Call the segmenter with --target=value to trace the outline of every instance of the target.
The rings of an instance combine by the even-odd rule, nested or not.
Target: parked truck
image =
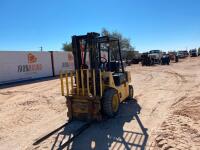
[[[163,54],[163,56],[161,58],[161,65],[169,65],[170,63],[170,59],[168,54]]]
[[[149,52],[148,56],[153,60],[155,64],[160,64],[161,63],[161,59],[163,54],[161,51],[162,50],[153,50],[149,51]]]
[[[179,59],[178,60],[178,56],[177,52],[173,51],[169,52],[168,53],[170,60],[171,61],[177,63]]]
[[[191,49],[190,52],[190,56],[193,57],[197,57],[198,56],[197,49]]]
[[[151,57],[150,57],[148,52],[144,52],[146,53],[142,53],[141,58],[141,62],[142,66],[150,66],[154,65],[154,59]]]

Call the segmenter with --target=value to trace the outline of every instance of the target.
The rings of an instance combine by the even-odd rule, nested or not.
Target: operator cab
[[[118,86],[124,83],[128,80],[127,78],[127,74],[125,73],[122,59],[119,39],[113,37],[107,36],[100,36],[100,34],[93,32],[91,32],[86,35],[82,36],[76,36],[72,37],[73,41],[72,43],[74,51],[73,52],[77,59],[77,61],[75,61],[75,68],[78,69],[82,68],[83,69],[92,69],[99,70],[107,72],[112,72],[113,78],[116,86]],[[86,64],[86,57],[89,57],[90,62]],[[106,52],[106,55],[102,55],[105,54]]]
[[[100,63],[102,67],[103,65],[102,71],[108,71],[113,72],[112,75],[114,80],[115,86],[119,86],[124,83],[126,83],[128,79],[127,80],[127,75],[124,70],[124,67],[123,62],[121,56],[121,51],[119,41],[118,39],[111,37],[104,37],[106,40],[103,41],[102,39],[101,43],[102,45],[106,45],[107,46],[107,50],[106,51],[108,54],[108,56],[106,60],[104,57],[101,57]],[[101,53],[101,50],[98,51]],[[100,47],[101,49],[101,44]]]

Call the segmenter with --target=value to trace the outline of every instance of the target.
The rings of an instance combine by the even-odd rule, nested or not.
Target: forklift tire
[[[106,90],[105,90],[102,101],[102,109],[104,114],[109,117],[113,117],[118,113],[119,107],[120,102],[117,90],[113,89],[114,88],[110,88]]]
[[[129,94],[128,99],[133,99],[134,94],[134,90],[132,85],[129,85]]]

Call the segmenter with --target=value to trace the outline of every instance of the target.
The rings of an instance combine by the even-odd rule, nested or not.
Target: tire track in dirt
[[[172,74],[177,77],[178,81],[177,83],[179,88],[175,90],[176,100],[171,104],[168,117],[163,122],[158,130],[154,134],[150,143],[148,147],[151,150],[170,149],[179,150],[196,149],[194,150],[200,149],[200,116],[199,118],[200,110],[200,96],[198,91],[198,87],[200,80],[200,71],[198,75],[199,70],[194,68],[191,70],[191,66],[185,63],[186,67],[184,68],[189,68],[190,70],[186,71],[181,68],[175,70],[178,72],[170,70],[166,73]],[[192,65],[198,68],[200,66]],[[194,79],[196,79],[195,81],[194,83]]]
[[[182,84],[187,82],[186,78],[182,75],[174,71],[164,71],[164,72],[172,75],[176,77],[178,82],[178,84],[182,85]]]
[[[178,149],[182,150],[183,149],[200,149],[200,121],[199,123],[200,118],[198,114],[200,113],[199,107],[200,107],[199,97],[193,97],[188,99],[182,98],[180,102],[184,102],[182,103],[175,103],[172,105],[177,107],[176,108],[171,114],[162,124],[158,132],[157,131],[157,136],[155,137],[155,141],[151,143],[151,149],[157,150],[158,149],[168,149],[173,148],[178,150]],[[182,104],[185,103],[186,105]]]
[[[11,101],[12,103],[12,101],[16,103],[15,100],[18,99],[17,103],[18,102],[23,101],[27,101],[27,98],[25,97],[34,97],[39,100],[38,98],[42,97],[42,96],[46,95],[46,97],[53,95],[55,95],[55,93],[57,93],[56,95],[60,96],[59,91],[60,90],[59,85],[60,87],[59,82],[53,83],[56,81],[51,81],[49,84],[46,80],[45,83],[42,83],[41,87],[37,82],[36,85],[30,87],[28,84],[28,88],[25,89],[23,84],[22,88],[20,85],[18,88],[18,90],[16,90],[12,88],[4,89],[0,94],[5,95],[5,100],[2,99],[2,100],[1,104],[5,106],[7,104],[11,105],[10,104]],[[50,83],[52,82],[53,84]],[[49,86],[50,85],[52,86]]]
[[[154,128],[149,130],[149,134],[153,137],[153,134],[156,134],[156,131],[165,119],[167,119],[168,115],[167,111],[170,109],[171,104],[179,98],[179,96],[174,96],[178,93],[180,93],[182,86],[184,83],[185,79],[178,73],[173,71],[168,68],[161,68],[151,67],[147,68],[144,68],[141,72],[140,67],[135,74],[139,76],[140,76],[140,81],[144,81],[141,83],[144,85],[138,85],[145,92],[139,91],[141,93],[135,96],[139,98],[139,102],[143,110],[143,111],[140,116],[143,118],[147,118],[144,121],[148,123],[151,122],[151,127],[153,124]],[[148,97],[150,97],[154,99],[152,100],[148,99]],[[152,95],[156,95],[153,98]],[[137,83],[134,84],[138,84],[138,81]]]
[[[158,87],[161,87],[159,88],[154,89],[159,91],[159,96],[162,92],[163,94],[161,95],[167,95],[163,93],[167,93],[169,92],[171,93],[167,94],[169,96],[167,97],[172,97],[172,98],[169,103],[165,101],[167,101],[167,100],[160,98],[159,99],[155,105],[153,106],[151,111],[150,114],[151,115],[155,117],[159,117],[154,115],[160,112],[161,114],[162,110],[162,105],[165,105],[164,111],[165,110],[167,111],[169,108],[170,110],[170,105],[173,104],[173,100],[176,101],[179,99],[180,95],[178,96],[174,96],[181,92],[182,87],[183,85],[186,81],[185,77],[178,73],[167,68],[167,69],[162,69],[151,70],[153,71],[159,75],[160,77],[163,76],[164,82],[158,82],[157,80],[157,83],[159,83]],[[151,146],[147,146],[150,147],[155,147],[154,143],[149,142]],[[165,118],[163,115],[163,121],[167,119],[168,115],[166,113]],[[165,146],[162,148],[166,149],[171,148],[167,145],[163,145]],[[153,130],[152,132],[152,137],[154,133],[155,134]],[[171,82],[172,84],[173,82],[173,87],[170,86],[172,86]],[[169,84],[166,83],[169,82]],[[166,108],[167,106],[168,108],[168,109]],[[163,142],[162,140],[161,144]],[[161,109],[159,109],[160,107]],[[149,121],[151,121],[150,119]]]
[[[50,120],[51,116],[55,116],[67,111],[66,110],[66,105],[61,96],[59,92],[60,90],[60,83],[58,79],[56,80],[46,81],[39,83],[30,84],[17,86],[18,87],[11,87],[2,89],[0,94],[1,100],[1,110],[0,119],[0,133],[1,141],[8,141],[13,139],[13,137],[18,137],[24,127],[24,132],[28,133],[29,132],[28,128],[25,132],[25,129],[29,126],[34,126],[44,121],[49,117]],[[5,136],[10,133],[11,136]],[[6,128],[9,127],[9,130]]]

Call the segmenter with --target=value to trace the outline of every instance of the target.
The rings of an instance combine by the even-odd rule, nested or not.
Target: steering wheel
[[[106,58],[105,57],[101,57],[101,63],[107,63],[108,62]],[[102,61],[103,58],[104,61]]]
[[[101,61],[100,63],[107,63],[108,62],[106,58],[104,57],[100,57]],[[96,57],[97,60],[99,60],[99,57]],[[102,60],[103,60],[103,61],[102,62]]]

